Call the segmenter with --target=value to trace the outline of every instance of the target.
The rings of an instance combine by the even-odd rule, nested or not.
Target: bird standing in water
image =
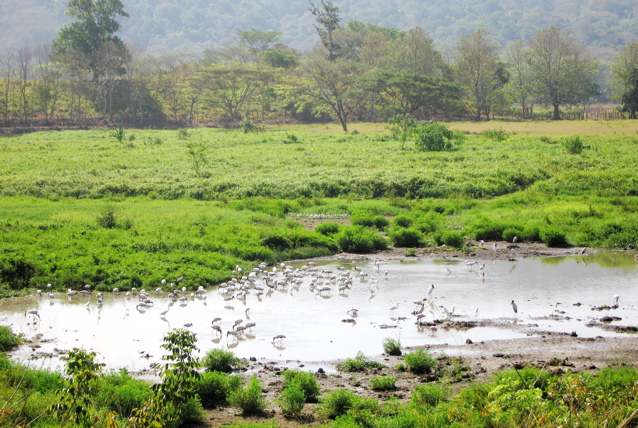
[[[518,312],[518,308],[517,305],[513,299],[511,302],[511,303],[514,313],[517,313]]]

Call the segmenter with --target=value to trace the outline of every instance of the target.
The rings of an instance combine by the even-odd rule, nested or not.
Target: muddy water
[[[627,335],[601,328],[600,318],[604,316],[618,317],[611,325],[638,326],[638,265],[631,255],[607,252],[596,256],[553,259],[520,259],[515,262],[483,261],[468,267],[463,260],[383,262],[376,264],[373,259],[344,260],[317,265],[316,272],[299,275],[297,285],[279,286],[272,290],[263,284],[262,274],[252,286],[265,288],[263,295],[251,288],[244,299],[235,298],[227,301],[217,288],[210,288],[205,295],[190,297],[183,302],[172,302],[166,292],[152,293],[153,306],[145,309],[137,307],[137,295],[105,294],[99,307],[95,295],[78,295],[70,298],[59,292],[51,300],[46,294],[0,301],[0,323],[36,342],[14,353],[14,358],[35,367],[60,368],[59,354],[78,346],[98,353],[99,360],[114,369],[125,367],[132,371],[143,370],[160,361],[162,337],[173,328],[188,328],[197,334],[200,357],[211,348],[231,349],[238,357],[255,357],[261,360],[290,360],[310,363],[355,356],[360,351],[369,356],[381,354],[383,338],[398,339],[403,346],[442,344],[456,345],[471,341],[522,337],[547,331],[574,333],[582,337]],[[421,307],[415,303],[429,297],[432,303],[423,309],[426,322],[447,319],[487,324],[469,329],[446,329],[439,323],[436,328],[415,325],[414,311]],[[256,324],[238,338],[227,333],[239,319]],[[340,291],[338,283],[330,283],[329,277],[350,273],[353,285]],[[221,335],[210,328],[214,317],[220,317]],[[619,297],[617,309],[591,310],[596,307],[613,305],[616,293]],[[323,271],[324,283],[320,284],[315,277]],[[36,309],[40,318],[24,313]],[[517,304],[518,312],[513,311],[511,300]],[[286,338],[272,342],[278,334]],[[296,263],[293,268],[301,270],[302,264]],[[281,270],[273,278],[282,279]],[[356,317],[348,310],[357,309]]]

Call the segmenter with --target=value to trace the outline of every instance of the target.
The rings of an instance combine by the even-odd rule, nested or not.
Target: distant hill
[[[634,0],[369,0],[336,0],[332,2],[340,7],[343,21],[356,20],[381,26],[402,29],[420,26],[427,30],[440,47],[452,47],[461,35],[468,34],[481,27],[486,28],[503,47],[512,41],[530,39],[537,31],[552,25],[573,31],[582,43],[590,48],[595,56],[609,61],[621,47],[638,40],[638,2]],[[283,43],[302,51],[309,49],[318,39],[313,27],[314,17],[308,12],[309,0],[122,0],[130,18],[121,18],[122,28],[120,35],[126,42],[153,53],[165,53],[175,51],[201,52],[205,49],[236,43],[235,30],[253,27],[262,30],[273,30],[282,32]],[[52,41],[68,18],[64,16],[67,0],[0,0],[0,38],[4,49],[13,49]]]

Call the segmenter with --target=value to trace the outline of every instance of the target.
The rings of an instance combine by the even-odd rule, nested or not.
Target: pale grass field
[[[638,120],[586,120],[542,121],[502,121],[494,120],[481,122],[451,122],[447,125],[452,129],[471,134],[480,134],[486,130],[501,129],[511,134],[523,136],[536,136],[595,135],[638,135]],[[287,124],[278,126],[267,126],[267,130],[279,130],[291,132],[297,131],[338,133],[342,130],[340,124],[328,124],[294,125]],[[389,132],[387,125],[383,123],[353,123],[348,126],[349,132],[357,131],[364,134]]]

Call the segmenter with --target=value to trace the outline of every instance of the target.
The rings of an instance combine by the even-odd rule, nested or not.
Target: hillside
[[[611,59],[617,50],[628,43],[638,41],[638,3],[633,0],[541,0],[534,2],[522,0],[362,0],[334,0],[341,9],[343,21],[356,20],[382,26],[403,29],[420,26],[428,31],[440,47],[452,46],[462,34],[468,34],[481,27],[488,29],[503,46],[514,40],[528,40],[539,30],[553,25],[573,31],[584,45],[589,46],[593,54],[602,59]],[[121,35],[127,42],[153,53],[165,53],[175,51],[189,51],[198,52],[217,46],[235,44],[235,30],[253,28],[281,31],[284,43],[302,51],[310,48],[317,39],[313,26],[314,18],[308,11],[309,0],[220,0],[213,2],[202,0],[124,0],[125,9],[131,18],[123,18]],[[56,37],[58,29],[65,23],[66,0],[3,0],[0,6],[0,37],[6,50],[49,42]]]

